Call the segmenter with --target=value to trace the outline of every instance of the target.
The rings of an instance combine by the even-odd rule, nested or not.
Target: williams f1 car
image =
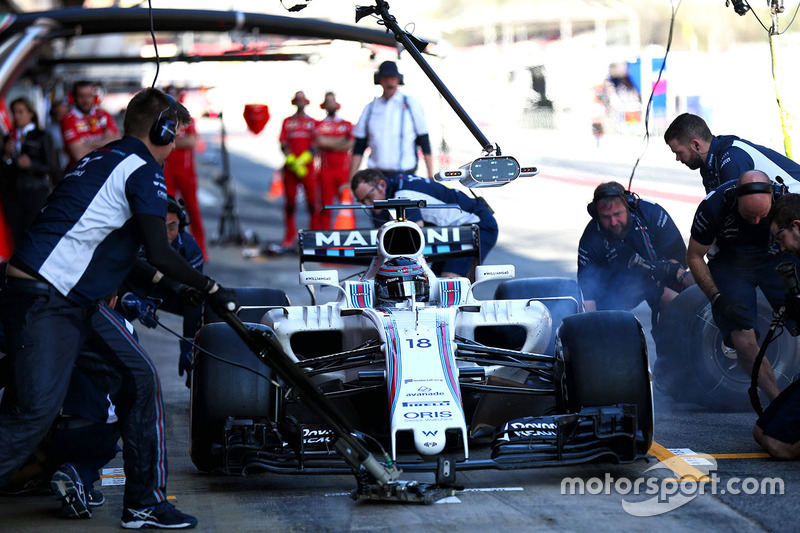
[[[402,218],[402,208],[423,206],[417,200],[376,201],[374,208],[399,208],[400,217],[375,230],[301,232],[301,283],[313,288],[332,287],[338,294],[334,302],[290,306],[282,290],[239,289],[243,309],[238,318],[228,314],[222,322],[206,324],[197,335],[191,391],[191,459],[200,470],[245,474],[252,471],[311,474],[355,473],[359,483],[354,498],[429,502],[454,486],[456,470],[526,468],[595,462],[628,463],[646,455],[653,438],[652,394],[644,333],[636,317],[625,311],[583,312],[582,298],[575,281],[561,278],[515,279],[513,265],[477,266],[474,284],[466,278],[437,278],[428,263],[447,257],[475,254],[479,247],[477,226],[423,228]],[[359,279],[339,282],[337,270],[304,270],[304,259],[367,265]],[[416,482],[398,482],[400,471],[436,473],[434,491],[423,491]],[[477,299],[474,288],[491,280],[500,281],[492,299]]]

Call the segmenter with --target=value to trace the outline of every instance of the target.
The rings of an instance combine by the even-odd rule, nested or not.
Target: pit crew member
[[[286,158],[283,171],[285,201],[284,205],[285,223],[285,235],[281,247],[288,248],[293,246],[297,237],[297,229],[295,216],[297,187],[302,183],[305,193],[307,206],[310,218],[310,229],[320,229],[320,211],[317,179],[312,148],[317,121],[305,113],[305,108],[309,103],[303,91],[298,91],[292,100],[292,104],[296,107],[297,112],[283,121],[279,139],[282,151]]]
[[[350,153],[355,142],[352,134],[353,124],[337,115],[340,106],[333,92],[327,92],[321,106],[326,112],[327,116],[317,124],[315,132],[315,143],[320,157],[319,180],[322,206],[336,203],[340,190],[348,184],[350,167]],[[322,211],[320,215],[320,229],[332,229],[331,211]]]
[[[471,198],[461,192],[431,180],[409,175],[385,176],[377,169],[366,169],[356,173],[353,177],[351,184],[354,200],[362,204],[371,205],[377,200],[404,198],[415,200],[426,200],[428,205],[448,203],[460,205],[460,209],[454,208],[410,209],[406,210],[406,218],[422,226],[428,225],[441,226],[475,224],[480,228],[480,254],[482,263],[496,243],[499,229],[491,209],[483,198]],[[446,260],[441,267],[440,277],[468,276],[473,259],[467,257]],[[388,213],[383,210],[373,210],[373,218],[376,228],[388,220]]]
[[[780,194],[764,172],[752,170],[744,173],[738,180],[724,183],[708,194],[698,207],[693,222],[687,254],[687,263],[697,283],[711,302],[714,321],[722,333],[725,344],[735,348],[739,365],[749,377],[759,349],[756,332],[757,309],[756,288],[760,288],[773,308],[777,310],[783,303],[787,290],[775,268],[782,262],[789,260],[788,255],[771,246],[769,227],[766,221],[775,195]],[[758,386],[773,401],[779,393],[776,379],[768,361],[764,360],[760,368]],[[719,250],[707,263],[704,258],[715,239]]]
[[[119,130],[112,116],[98,107],[99,101],[99,94],[97,86],[93,83],[88,81],[79,81],[74,83],[71,93],[73,107],[62,119],[61,126],[65,152],[68,156],[67,170],[88,153],[112,141],[120,138]]]
[[[153,278],[157,276],[157,270],[150,265],[138,263],[121,288],[123,315],[130,320],[138,318],[143,325],[153,328],[157,325],[154,314],[156,305],[151,298],[162,301],[158,308],[183,317],[183,339],[194,339],[202,321],[202,300],[195,298],[195,291],[187,291],[188,287],[163,276],[157,284],[152,283]],[[204,263],[203,254],[198,243],[186,229],[190,222],[183,203],[168,195],[166,226],[169,243],[189,264],[199,272],[203,271]],[[187,340],[179,340],[180,349],[178,371],[180,376],[186,375],[186,387],[190,386],[192,362],[192,345]],[[146,254],[142,249],[140,256],[147,263]]]
[[[660,205],[644,200],[626,190],[621,184],[612,181],[600,185],[595,189],[592,202],[586,207],[593,218],[587,225],[579,241],[577,278],[584,296],[584,303],[587,311],[615,309],[631,310],[645,300],[652,310],[655,324],[659,315],[677,295],[680,289],[691,284],[691,279],[685,268],[686,247],[679,231],[671,217]]]
[[[800,187],[796,182],[800,179],[800,165],[776,151],[732,135],[713,136],[705,121],[700,117],[687,112],[675,118],[664,134],[664,138],[677,160],[692,170],[699,169],[706,192],[710,192],[725,182],[738,179],[747,170],[761,170],[773,180],[780,176],[792,191]]]
[[[356,139],[350,168],[351,177],[359,170],[366,147],[371,149],[367,167],[377,169],[387,176],[399,174],[410,175],[416,174],[418,165],[417,147],[423,154],[428,178],[433,179],[433,161],[427,125],[423,109],[416,99],[400,91],[398,87],[404,84],[403,77],[399,72],[396,63],[389,61],[384,61],[374,76],[374,84],[382,86],[382,95],[366,105],[353,132]]]
[[[800,380],[796,380],[785,389],[764,411],[755,424],[753,430],[754,439],[774,458],[787,460],[800,459]],[[768,218],[771,234],[774,240],[785,251],[796,256],[800,256],[800,194],[785,194],[775,202]],[[786,307],[789,318],[800,324],[800,302],[795,295],[787,294]]]
[[[126,476],[122,523],[125,528],[159,527],[178,528],[194,527],[198,521],[166,502],[166,445],[160,382],[151,360],[123,323],[101,300],[116,289],[128,273],[142,242],[153,265],[168,276],[205,292],[208,303],[221,312],[237,308],[236,295],[190,267],[169,245],[165,228],[166,190],[160,165],[173,148],[178,126],[190,118],[184,106],[155,88],[139,91],[128,104],[125,116],[125,136],[83,157],[54,191],[23,242],[9,261],[5,285],[0,293],[0,320],[7,336],[16,389],[13,407],[0,413],[0,486],[5,483],[43,438],[63,402],[78,353],[86,338],[94,335],[111,349],[103,353],[107,363],[121,371],[125,380],[117,400]]]

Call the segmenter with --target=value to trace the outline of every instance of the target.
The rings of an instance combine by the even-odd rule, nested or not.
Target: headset
[[[152,143],[157,146],[164,146],[168,145],[174,141],[177,134],[177,121],[168,115],[172,114],[177,115],[178,104],[172,95],[164,94],[168,101],[168,107],[160,112],[158,117],[151,127],[149,134],[149,138]]]
[[[325,104],[325,102],[324,102],[320,104],[320,108],[324,110],[326,109]],[[337,102],[336,106],[336,110],[340,110],[342,105]]]
[[[779,176],[775,177],[776,182],[764,183],[766,182],[753,182],[737,185],[724,190],[723,195],[726,201],[733,203],[741,196],[756,194],[772,194],[773,202],[788,192],[788,187],[784,184],[783,179]]]
[[[183,199],[177,200],[173,195],[169,194],[167,195],[168,206],[167,211],[174,213],[178,216],[179,226],[179,231],[183,231],[184,228],[189,225],[189,220],[185,208],[185,203]]]
[[[296,95],[292,98],[291,103],[291,104],[296,106],[298,101],[298,99]],[[304,96],[304,100],[308,103],[308,99],[305,97]]]
[[[634,211],[638,206],[641,198],[635,193],[626,190],[618,183],[612,182],[605,184],[601,184],[595,191],[593,199],[587,206],[587,211],[593,219],[597,219],[597,213],[596,206],[598,201],[609,198],[620,198],[630,211]]]

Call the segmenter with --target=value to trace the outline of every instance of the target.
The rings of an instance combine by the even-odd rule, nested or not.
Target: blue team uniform
[[[765,220],[755,225],[744,220],[738,212],[735,193],[736,181],[732,180],[722,184],[707,195],[697,208],[691,231],[691,237],[701,245],[708,246],[715,242],[719,249],[708,262],[708,267],[717,287],[722,294],[736,299],[746,307],[753,325],[757,327],[757,302],[756,287],[760,288],[775,311],[783,304],[787,290],[775,268],[781,263],[798,260],[784,252],[780,252],[777,244],[772,243],[769,228]],[[714,321],[721,330],[728,345],[732,346],[730,339],[731,328],[722,315],[713,311]]]
[[[183,317],[183,337],[187,339],[193,339],[202,324],[202,305],[192,305],[184,301],[179,295],[154,287],[151,283],[143,284],[128,277],[123,286],[121,293],[130,292],[141,299],[154,298],[161,300],[160,309]],[[181,230],[170,245],[195,269],[202,273],[204,265],[204,258],[200,246],[190,233]],[[191,369],[191,357],[192,345],[187,341],[179,340],[180,349],[179,370],[181,376],[186,369]],[[126,318],[133,320],[138,315],[132,311],[125,314]],[[142,248],[139,257],[146,262],[147,258]],[[189,382],[187,378],[187,387]]]
[[[609,309],[629,310],[645,300],[653,310],[657,309],[663,289],[644,269],[627,267],[630,260],[636,253],[648,262],[673,259],[684,266],[686,255],[686,247],[680,232],[667,212],[658,204],[639,199],[637,207],[629,212],[631,226],[626,237],[621,240],[613,237],[604,231],[598,220],[592,220],[586,227],[579,243],[577,278],[585,300],[595,300],[598,310]]]
[[[800,192],[800,165],[783,155],[769,148],[755,144],[735,136],[716,136],[712,138],[706,162],[700,170],[706,193],[710,192],[724,183],[731,180],[737,180],[744,172],[755,169],[765,172],[771,180],[776,181],[776,177],[781,177],[792,192]]]
[[[121,389],[117,404],[125,410],[119,427],[123,437],[126,478],[124,507],[137,509],[166,501],[166,459],[163,402],[156,368],[127,327],[124,319],[99,300],[116,290],[132,266],[141,243],[141,232],[132,216],[142,214],[166,217],[167,193],[161,168],[142,141],[127,136],[85,156],[63,179],[9,262],[37,279],[32,280],[9,277],[0,295],[0,316],[14,364],[17,395],[15,409],[0,413],[0,485],[7,481],[44,436],[62,404],[78,353],[87,338],[93,338],[105,348],[102,352],[110,365],[120,370],[130,385]]]
[[[13,256],[12,264],[34,276],[45,279],[70,301],[79,305],[86,305],[105,297],[117,289],[131,268],[141,243],[139,231],[131,217],[135,214],[148,214],[166,217],[167,193],[162,170],[142,142],[131,137],[125,137],[85,156],[64,178],[65,186],[58,187],[51,195],[46,206]]]
[[[480,231],[480,243],[481,261],[483,261],[496,243],[499,230],[492,211],[485,202],[431,180],[411,175],[385,176],[387,185],[386,197],[390,199],[404,198],[414,200],[425,200],[427,205],[446,204],[456,204],[461,208],[406,209],[406,219],[416,222],[422,220],[425,225],[444,226],[477,224]],[[448,260],[443,263],[442,271],[466,275],[472,262],[469,257]],[[375,225],[379,226],[389,220],[389,214],[384,211],[374,216]]]

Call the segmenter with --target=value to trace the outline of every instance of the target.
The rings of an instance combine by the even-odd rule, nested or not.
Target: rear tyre
[[[619,404],[632,404],[637,406],[638,431],[636,441],[638,453],[645,454],[649,450],[653,437],[653,413],[652,394],[645,336],[640,324],[633,314],[626,311],[600,311],[567,316],[557,331],[556,354],[556,397],[559,410],[578,413],[582,407],[598,407]]]
[[[555,343],[555,331],[565,317],[583,311],[583,300],[582,293],[576,281],[568,278],[548,277],[541,278],[524,278],[505,281],[498,286],[493,297],[498,300],[509,299],[542,299],[541,302],[546,306],[552,317],[553,331],[545,353],[553,356]],[[520,340],[507,338],[501,339],[507,344],[490,344],[494,346],[509,346],[515,343],[521,347],[524,341],[524,332]],[[504,337],[509,337],[514,333],[508,332],[501,332]]]
[[[717,411],[747,411],[751,408],[747,391],[750,384],[750,376],[740,368],[734,351],[724,346],[722,335],[713,320],[710,303],[700,288],[695,285],[681,292],[661,316],[658,326],[654,331],[657,350],[657,356],[654,368],[654,378],[659,389],[678,401],[689,401]],[[774,338],[767,351],[766,357],[770,362],[781,390],[788,386],[795,374],[800,371],[800,353],[796,339],[785,332],[780,337]],[[762,341],[769,327],[774,312],[765,297],[758,292],[758,328]]]
[[[278,392],[271,381],[275,379],[273,371],[254,355],[233,330],[226,323],[215,323],[204,326],[198,333],[196,344],[203,350],[195,349],[191,388],[190,426],[191,438],[190,454],[193,462],[200,471],[208,472],[225,467],[223,460],[224,427],[228,417],[252,419],[257,418],[277,419]]]

